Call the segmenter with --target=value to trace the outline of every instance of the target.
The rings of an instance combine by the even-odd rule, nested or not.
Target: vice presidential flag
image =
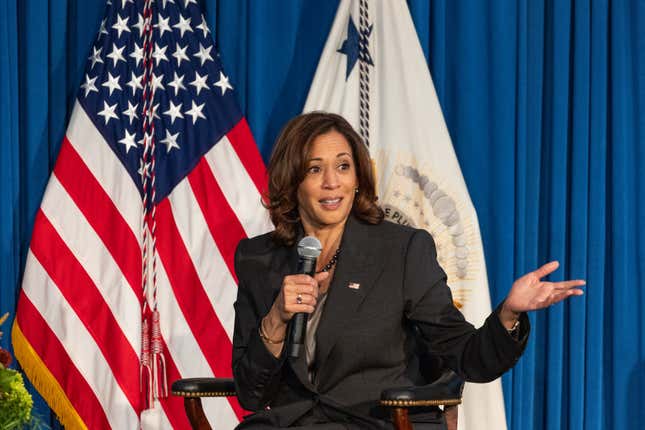
[[[89,58],[65,137],[35,222],[13,333],[13,343],[20,365],[67,429],[190,428],[180,398],[164,397],[164,382],[191,376],[230,377],[236,281],[233,266],[234,251],[239,239],[271,230],[269,218],[261,204],[261,193],[266,187],[265,169],[246,122],[237,105],[232,81],[223,69],[207,25],[196,0],[156,1],[114,0],[109,3]],[[243,413],[235,398],[207,402],[206,415],[232,429]]]
[[[305,111],[322,110],[339,113],[349,120],[369,146],[377,174],[379,198],[389,220],[428,230],[436,240],[439,262],[447,274],[456,304],[471,323],[480,326],[491,311],[485,264],[477,218],[455,155],[427,65],[406,4],[403,0],[343,0],[340,4],[317,69],[305,106]],[[459,420],[460,429],[506,429],[503,397],[500,380],[487,384],[466,384]]]

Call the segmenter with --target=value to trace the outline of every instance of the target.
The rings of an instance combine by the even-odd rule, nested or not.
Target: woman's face
[[[333,130],[315,138],[312,142],[305,166],[305,176],[298,188],[297,194],[299,214],[305,229],[317,229],[329,227],[342,226],[348,217],[351,210],[355,194],[355,190],[358,184],[356,170],[351,148],[345,137],[337,131]]]

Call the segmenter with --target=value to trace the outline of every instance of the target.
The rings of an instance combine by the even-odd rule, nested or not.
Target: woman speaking
[[[392,429],[386,413],[377,404],[383,389],[413,385],[421,379],[419,365],[411,359],[407,339],[412,336],[467,381],[488,382],[498,377],[517,362],[527,342],[529,322],[525,312],[547,307],[572,295],[580,295],[583,281],[545,282],[540,280],[559,266],[554,261],[516,280],[503,303],[489,316],[481,328],[475,329],[454,306],[446,275],[437,262],[435,244],[428,232],[387,222],[378,204],[369,153],[347,121],[335,114],[316,112],[297,116],[286,125],[278,138],[269,165],[268,207],[275,231],[239,243],[234,264],[239,283],[233,344],[233,369],[239,401],[245,408],[256,412],[240,423],[239,429],[307,428],[320,429]],[[315,236],[322,245],[314,276],[297,273],[298,257],[296,244],[305,236]],[[291,318],[298,313],[308,314],[303,353],[297,359],[287,354],[286,339]],[[443,422],[415,424],[415,428],[443,429]]]

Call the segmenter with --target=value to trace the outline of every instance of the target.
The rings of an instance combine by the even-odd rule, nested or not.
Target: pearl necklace
[[[327,272],[332,269],[333,266],[337,263],[341,248],[339,247],[334,254],[328,263],[319,271],[316,273]]]

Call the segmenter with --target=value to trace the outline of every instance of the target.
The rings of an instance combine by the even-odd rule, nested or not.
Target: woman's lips
[[[337,197],[335,198],[327,198],[319,200],[319,202],[323,208],[323,209],[330,210],[335,210],[339,208],[342,200],[342,197]]]

